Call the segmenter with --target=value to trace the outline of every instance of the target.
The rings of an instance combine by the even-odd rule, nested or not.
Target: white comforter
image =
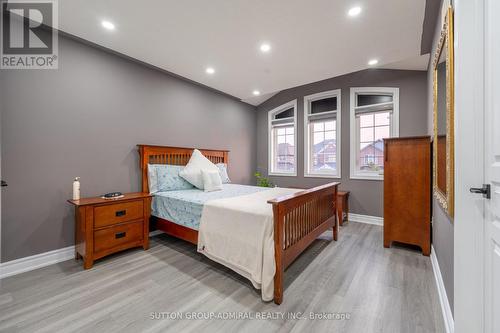
[[[273,188],[268,190],[248,195],[208,201],[203,208],[199,229],[198,244],[198,251],[213,260],[224,265],[250,280],[256,289],[262,289],[262,300],[267,301],[273,300],[273,282],[275,271],[274,240],[273,212],[272,205],[267,203],[267,200],[301,191],[297,189],[279,188]]]

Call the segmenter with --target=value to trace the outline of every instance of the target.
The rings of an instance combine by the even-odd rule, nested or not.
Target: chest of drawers
[[[431,145],[430,136],[421,137],[393,138],[384,139],[384,247],[389,247],[393,241],[420,246],[423,254],[429,257],[431,248]]]

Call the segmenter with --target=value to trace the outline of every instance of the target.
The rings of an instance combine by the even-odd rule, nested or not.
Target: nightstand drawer
[[[143,241],[143,221],[136,221],[117,225],[103,229],[94,231],[94,252],[96,253],[108,250],[113,250],[116,248],[127,248],[128,245],[137,246],[135,243]]]
[[[103,206],[99,206],[94,208],[94,228],[97,228],[116,224],[126,222],[143,218],[143,201],[141,200],[139,201],[134,201],[122,203],[112,204]]]

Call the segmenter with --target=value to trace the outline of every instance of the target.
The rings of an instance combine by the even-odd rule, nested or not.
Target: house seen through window
[[[360,115],[358,119],[360,132],[360,140],[358,162],[357,166],[360,170],[367,171],[378,171],[383,169],[383,164],[384,150],[383,139],[390,137],[390,112],[383,112],[381,113],[377,113]]]
[[[277,108],[269,112],[269,170],[269,174],[280,175],[296,175],[296,102],[294,101]]]
[[[351,88],[351,178],[383,179],[384,157],[384,144],[383,139],[400,135],[398,123],[399,115],[399,92],[397,88]]]
[[[340,90],[333,90],[304,97],[304,103],[305,143],[305,176],[316,177],[340,177],[340,94]]]

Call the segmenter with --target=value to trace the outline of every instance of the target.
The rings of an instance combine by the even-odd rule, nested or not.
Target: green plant
[[[273,185],[268,178],[261,176],[263,175],[259,172],[255,172],[255,174],[254,174],[257,179],[257,186],[264,187],[273,187]]]

